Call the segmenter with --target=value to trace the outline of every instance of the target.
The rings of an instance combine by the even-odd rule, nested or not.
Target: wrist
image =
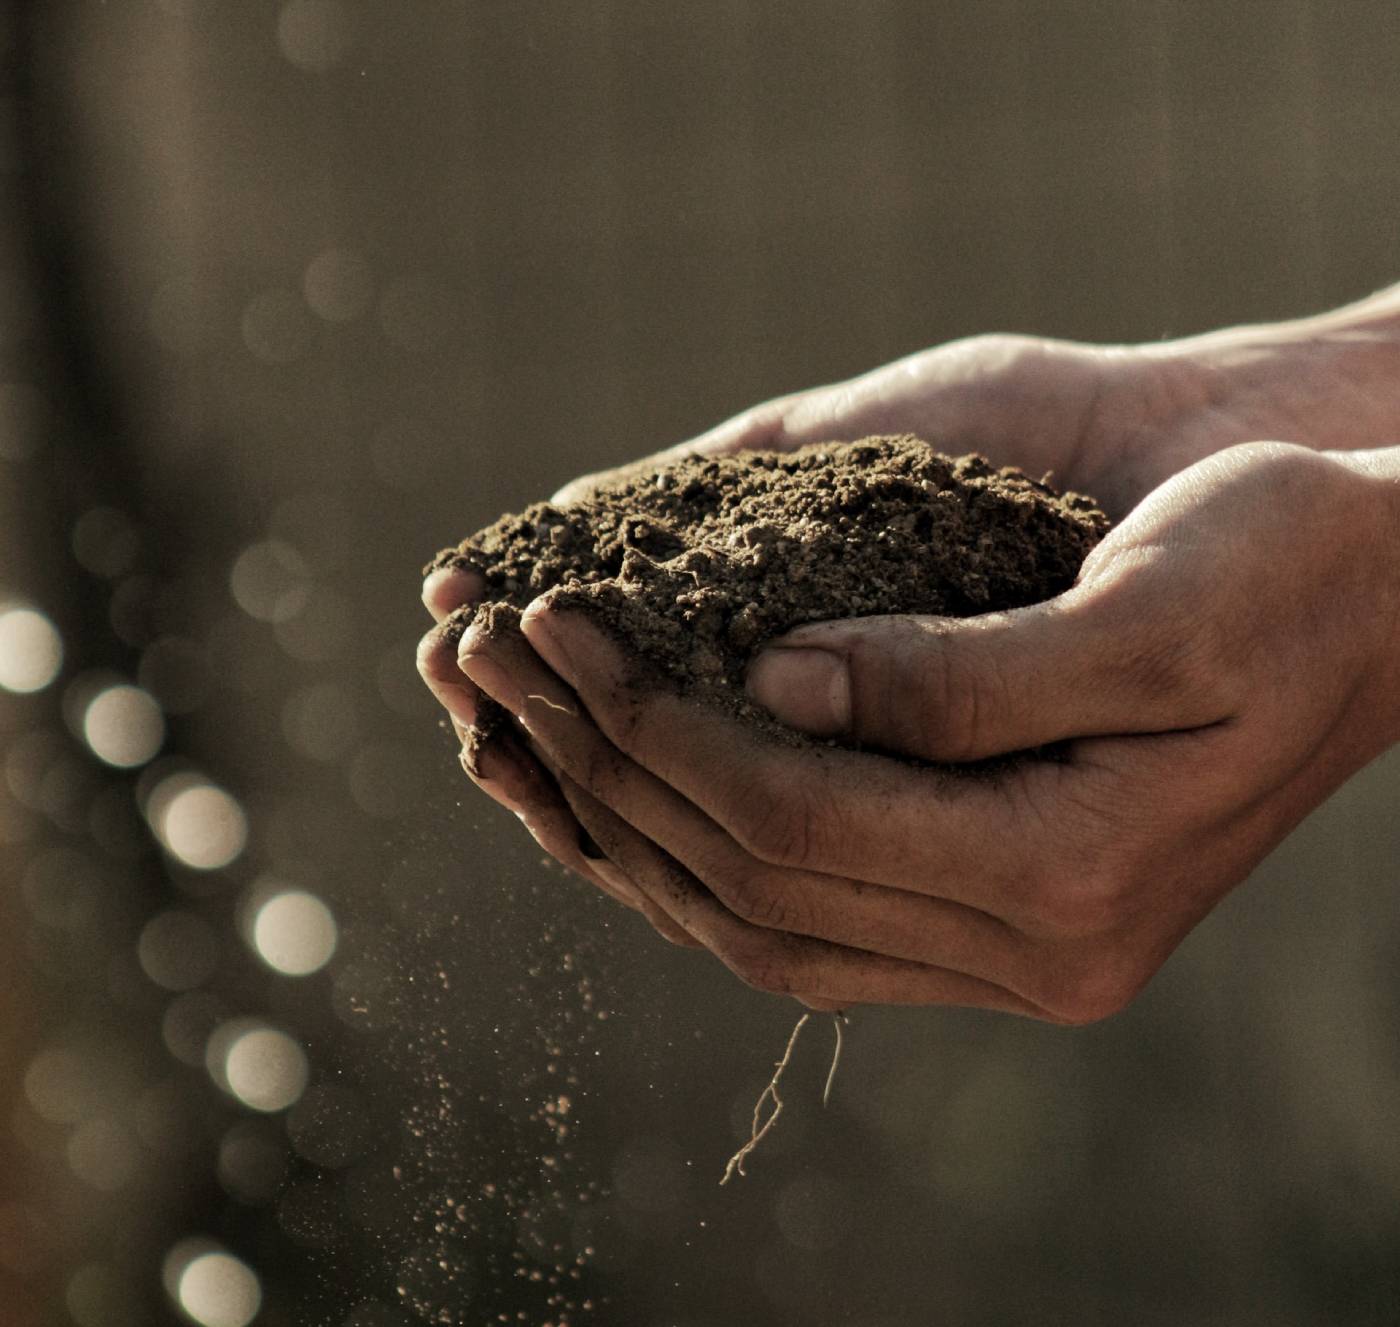
[[[1344,466],[1361,481],[1366,518],[1358,524],[1364,535],[1358,547],[1358,558],[1375,570],[1374,601],[1367,613],[1378,627],[1373,671],[1378,733],[1382,748],[1400,741],[1400,446],[1365,450],[1330,452],[1329,458]]]
[[[1400,439],[1400,288],[1399,284],[1359,302],[1323,314],[1272,324],[1240,326],[1141,348],[1161,364],[1184,407],[1252,414],[1271,426],[1259,434],[1321,450],[1350,451],[1384,446]]]

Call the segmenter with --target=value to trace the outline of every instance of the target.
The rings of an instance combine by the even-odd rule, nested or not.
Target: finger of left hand
[[[719,948],[722,959],[741,968],[759,961],[748,951],[782,951],[788,937],[800,937],[890,960],[900,960],[992,986],[1035,1006],[1034,988],[1040,973],[1031,944],[1000,920],[974,908],[920,894],[818,873],[777,867],[756,860],[698,808],[614,748],[579,709],[577,700],[537,658],[524,639],[511,635],[490,639],[479,633],[463,640],[463,663],[496,698],[514,702],[529,733],[559,773],[559,784],[585,827],[613,858],[614,853],[578,808],[581,797],[630,827],[649,847],[629,846],[627,874],[681,925]],[[510,697],[501,686],[502,677],[524,689]],[[617,838],[615,826],[607,825],[608,838]],[[677,891],[675,879],[693,882]]]
[[[423,581],[422,600],[435,622],[441,623],[455,610],[480,598],[485,588],[485,579],[479,572],[444,565],[430,570]]]
[[[688,931],[700,938],[742,981],[760,990],[796,996],[816,1008],[846,1008],[855,1003],[934,1004],[987,1008],[1044,1019],[1046,1012],[1023,998],[991,982],[932,965],[909,962],[816,939],[758,927],[733,916],[690,872],[582,787],[566,781],[567,796],[595,838],[633,879],[640,881]]]
[[[702,811],[757,861],[926,894],[992,914],[1024,930],[1035,922],[1045,879],[1065,873],[1052,844],[1032,843],[1026,831],[1039,819],[1039,807],[1055,799],[1065,771],[1045,762],[1025,762],[991,778],[911,765],[881,755],[814,744],[790,745],[711,704],[698,704],[663,685],[641,683],[618,646],[579,612],[552,609],[548,595],[528,608],[523,620],[524,637],[553,671],[571,685],[599,730],[615,748]],[[596,794],[611,769],[602,758],[593,772],[567,771]],[[541,711],[532,709],[532,721],[545,719]]]
[[[633,884],[617,873],[602,874],[582,851],[583,831],[553,780],[514,734],[500,731],[468,759],[464,748],[462,763],[464,771],[483,792],[517,816],[537,843],[567,868],[584,877],[614,899],[635,910],[650,911],[651,905]]]

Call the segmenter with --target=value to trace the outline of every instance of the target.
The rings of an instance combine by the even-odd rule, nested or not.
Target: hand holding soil
[[[928,761],[965,762],[1059,742],[1060,760],[1018,760],[988,778],[955,775],[868,750],[776,743],[736,714],[635,682],[635,662],[580,612],[548,597],[526,610],[519,632],[466,631],[454,677],[441,630],[425,639],[423,671],[460,726],[475,718],[478,687],[518,718],[531,740],[481,752],[477,782],[522,817],[558,858],[643,911],[672,939],[705,944],[749,983],[831,1008],[864,1001],[979,1005],[1078,1024],[1121,1009],[1199,919],[1317,803],[1400,734],[1400,584],[1400,457],[1395,449],[1349,454],[1247,440],[1287,433],[1357,447],[1400,433],[1396,378],[1359,390],[1377,343],[1334,341],[1325,319],[1295,329],[1251,329],[1134,353],[994,337],[947,347],[850,383],[758,408],[697,444],[714,453],[911,427],[1098,491],[1125,518],[1088,557],[1075,584],[1048,602],[959,621],[943,616],[881,616],[804,627],[766,649],[747,674],[748,696],[794,728]],[[439,572],[424,589],[436,616],[482,591],[470,574]],[[1345,392],[1299,382],[1300,363],[1326,379],[1343,350],[1353,356]],[[580,825],[602,856],[583,856]]]

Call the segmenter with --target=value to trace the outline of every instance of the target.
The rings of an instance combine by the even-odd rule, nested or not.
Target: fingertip
[[[438,626],[427,632],[418,644],[416,666],[422,680],[457,725],[469,727],[476,721],[478,692],[473,682],[463,674],[457,665],[455,649],[444,627]]]
[[[578,677],[571,655],[568,615],[562,614],[555,608],[553,599],[548,595],[535,599],[525,610],[521,619],[521,630],[529,644],[544,663],[571,686],[577,686]]]
[[[750,665],[746,677],[746,692],[751,699],[788,725],[816,736],[835,736],[846,732],[850,726],[852,706],[850,673],[844,657],[829,650],[797,647],[765,648]]]
[[[435,620],[440,623],[457,609],[480,599],[485,589],[485,580],[479,572],[452,566],[444,566],[430,571],[424,579],[421,594],[424,605]]]
[[[427,632],[419,639],[415,656],[415,665],[421,677],[427,680],[432,674],[436,653],[442,647],[441,631],[435,627]]]
[[[558,489],[549,498],[550,504],[559,507],[568,506],[586,496],[594,482],[589,476],[569,482]]]
[[[483,653],[489,644],[490,638],[483,623],[473,621],[465,626],[455,641],[454,657],[456,666],[462,670],[465,660],[470,656]]]
[[[805,994],[796,994],[793,998],[810,1011],[839,1014],[847,1007],[849,1002],[843,1003],[817,996]]]
[[[557,590],[551,589],[532,600],[522,612],[520,620],[521,629],[528,637],[531,631],[548,631],[557,621],[560,615],[557,605]]]

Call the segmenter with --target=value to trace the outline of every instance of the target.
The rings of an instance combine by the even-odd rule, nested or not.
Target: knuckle
[[[801,808],[781,799],[769,802],[759,813],[750,813],[742,843],[758,860],[777,865],[800,865],[806,861],[809,853],[809,834],[806,817]]]
[[[1141,990],[1148,976],[1137,962],[1114,947],[1104,946],[1078,957],[1056,975],[1044,997],[1044,1004],[1058,1020],[1073,1026],[1083,1026],[1101,1021],[1123,1011]]]
[[[1001,372],[1014,371],[1025,361],[1042,353],[1046,343],[1040,338],[1026,334],[989,332],[972,335],[950,343],[948,350],[983,368],[985,372]]]
[[[1088,608],[1101,613],[1107,637],[1116,643],[1111,668],[1118,684],[1127,686],[1134,694],[1149,697],[1185,721],[1205,722],[1235,712],[1243,698],[1239,693],[1239,623],[1233,616],[1200,612],[1197,599],[1159,592],[1163,571],[1160,557],[1144,557],[1134,554],[1119,555],[1111,573],[1103,576]],[[1150,597],[1155,605],[1150,625],[1144,619],[1141,604]]]
[[[647,731],[645,705],[633,688],[626,686],[612,690],[594,704],[595,716],[616,746],[627,752],[634,752],[645,743]]]
[[[1123,919],[1134,892],[1129,873],[1115,863],[1090,861],[1077,863],[1072,871],[1061,871],[1042,880],[1034,890],[1031,906],[1034,921],[1045,934],[1062,939],[1079,939],[1102,935],[1114,929]]]
[[[940,623],[890,625],[894,640],[880,648],[857,646],[851,658],[863,711],[859,717],[863,727],[897,743],[905,734],[914,736],[920,753],[937,760],[960,762],[988,754],[988,723],[1005,710],[1010,688],[1004,668],[999,665],[995,652],[978,649],[975,638]]]
[[[988,754],[984,736],[990,717],[1005,710],[1005,677],[992,657],[974,659],[970,650],[941,650],[932,668],[926,670],[923,720],[929,745],[942,759],[958,762]]]
[[[625,758],[615,749],[605,743],[595,742],[588,746],[577,766],[577,781],[591,794],[606,804],[615,793],[624,778]]]
[[[601,694],[588,696],[587,711],[600,730],[616,748],[629,754],[636,752],[645,739],[645,716],[644,705],[630,686],[620,686],[613,688],[599,689]]]
[[[792,786],[790,781],[776,777],[774,771],[761,769],[752,778],[744,781],[732,809],[730,831],[740,847],[761,861],[774,865],[801,866],[809,860],[812,846],[812,819],[805,799]]]
[[[1137,636],[1124,663],[1129,678],[1143,694],[1154,695],[1173,705],[1188,703],[1193,711],[1229,713],[1236,701],[1227,684],[1232,671],[1222,668],[1227,652],[1224,629],[1210,614],[1175,614],[1164,630],[1155,631],[1150,637]]]
[[[772,875],[764,871],[739,867],[705,874],[701,877],[720,901],[735,915],[744,921],[764,929],[788,931],[797,929],[794,911],[786,891],[778,887]]]
[[[796,989],[796,974],[779,947],[761,936],[746,940],[731,952],[727,960],[730,967],[743,982],[753,988],[771,994],[790,994]]]

